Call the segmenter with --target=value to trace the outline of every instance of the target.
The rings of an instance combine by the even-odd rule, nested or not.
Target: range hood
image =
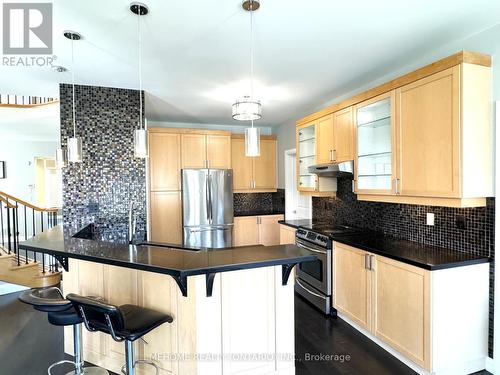
[[[322,177],[353,177],[353,161],[352,160],[339,163],[330,163],[313,165],[308,167],[308,172],[315,174]]]

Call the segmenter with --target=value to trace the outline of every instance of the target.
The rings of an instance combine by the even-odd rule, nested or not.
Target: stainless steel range
[[[298,267],[297,277],[295,287],[295,291],[321,310],[326,314],[336,314],[336,312],[332,307],[332,293],[333,289],[332,282],[332,241],[330,236],[337,235],[351,234],[357,232],[358,229],[346,226],[321,224],[313,224],[309,228],[303,227],[298,228],[296,232],[296,245],[312,252],[318,259],[314,261],[301,263]]]

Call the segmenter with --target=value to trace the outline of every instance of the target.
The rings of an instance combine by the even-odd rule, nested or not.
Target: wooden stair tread
[[[23,262],[20,263],[20,265],[17,265],[17,260],[14,260],[14,264],[12,265],[11,270],[15,271],[32,267],[38,267],[39,265],[39,263],[33,262],[26,264]]]

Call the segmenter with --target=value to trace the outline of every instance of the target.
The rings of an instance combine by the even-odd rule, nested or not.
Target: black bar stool
[[[65,299],[61,291],[55,287],[40,289],[31,289],[24,292],[19,296],[20,301],[33,306],[36,310],[48,313],[48,320],[52,325],[61,326],[73,326],[74,353],[75,361],[64,360],[54,363],[48,368],[47,373],[50,375],[53,368],[64,363],[69,363],[75,365],[75,369],[65,375],[81,375],[85,374],[92,375],[109,375],[108,371],[99,367],[83,367],[84,363],[82,357],[82,324],[83,320],[74,308],[72,304],[69,300]]]
[[[71,301],[80,314],[88,331],[98,331],[110,334],[115,341],[120,342],[125,341],[125,348],[126,362],[121,371],[128,375],[135,375],[135,364],[140,363],[152,365],[156,370],[156,375],[160,372],[155,362],[143,360],[135,361],[134,356],[133,342],[164,323],[172,323],[173,319],[171,316],[154,310],[130,304],[126,304],[119,307],[102,301],[74,294],[69,294],[65,297]]]

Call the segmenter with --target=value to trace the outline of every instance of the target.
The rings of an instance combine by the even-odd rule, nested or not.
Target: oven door
[[[309,242],[296,238],[296,246],[297,246],[312,252],[317,258],[317,260],[300,263],[298,267],[298,277],[327,296],[331,295],[331,257],[331,250],[323,248]]]

